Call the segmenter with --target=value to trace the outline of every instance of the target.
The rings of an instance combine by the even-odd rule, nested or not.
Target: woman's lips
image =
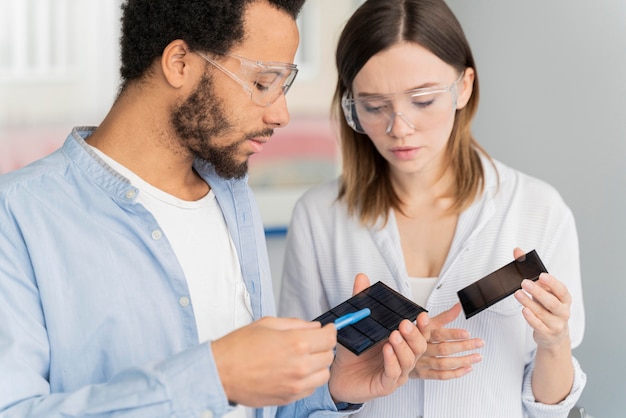
[[[399,147],[395,148],[392,148],[390,151],[393,153],[395,157],[402,160],[406,160],[414,158],[417,153],[419,152],[420,148],[421,147]]]

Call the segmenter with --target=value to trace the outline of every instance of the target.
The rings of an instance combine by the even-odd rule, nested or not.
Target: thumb
[[[521,248],[517,247],[514,250],[514,258],[517,259],[525,255],[525,253]]]
[[[433,318],[431,322],[433,328],[440,328],[447,324],[456,319],[461,311],[461,303],[455,303],[451,308],[441,313]]]
[[[363,273],[358,273],[355,278],[353,288],[353,295],[356,295],[370,286],[370,282],[368,276]]]

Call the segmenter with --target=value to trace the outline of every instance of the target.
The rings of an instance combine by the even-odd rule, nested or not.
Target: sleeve
[[[334,403],[330,395],[327,384],[318,388],[312,395],[297,402],[278,409],[277,418],[284,418],[305,417],[312,418],[335,417],[341,417],[353,414],[361,409],[363,404],[349,404],[345,403],[339,404]]]
[[[181,352],[163,361],[123,370],[104,383],[94,384],[87,383],[78,389],[66,390],[51,387],[50,365],[55,353],[50,352],[44,311],[29,260],[28,253],[15,228],[7,221],[0,220],[0,318],[0,417],[43,418],[80,417],[165,417],[197,417],[207,410],[211,410],[215,416],[221,416],[231,409],[224,393],[209,345],[202,344]]]
[[[314,205],[307,205],[305,196],[296,203],[288,230],[279,304],[279,316],[295,317],[306,319],[311,319],[331,308],[325,296],[320,271],[318,265],[318,253],[315,246],[325,244],[322,234],[324,233],[324,217],[314,213]],[[316,390],[314,394],[298,402],[278,409],[278,417],[290,418],[295,417],[333,417],[350,415],[362,409],[362,404],[335,404],[330,395],[327,384]],[[313,219],[317,219],[318,223],[314,224]]]
[[[564,283],[567,287],[572,299],[569,326],[572,348],[576,347],[582,342],[584,331],[585,321],[579,255],[579,243],[574,218],[570,210],[566,207],[558,220],[556,226],[548,239],[548,243],[542,251],[545,255],[545,261],[551,274]],[[578,402],[586,383],[586,375],[575,358],[571,357],[574,367],[574,380],[570,394],[561,403],[554,405],[548,405],[536,402],[532,390],[532,373],[534,369],[534,361],[526,366],[522,391],[522,399],[524,406],[530,417],[550,418],[555,417],[567,417],[568,413]]]
[[[574,368],[574,380],[572,388],[569,395],[560,403],[553,405],[544,404],[535,401],[532,389],[531,379],[534,366],[534,362],[530,363],[525,370],[523,387],[522,392],[522,400],[524,407],[527,412],[529,417],[540,418],[566,418],[570,410],[574,408],[584,389],[586,382],[586,375],[582,370],[576,358],[572,357]]]
[[[286,242],[286,246],[280,292],[279,305],[279,316],[294,317],[305,319],[313,319],[330,308],[329,304],[324,291],[320,273],[317,246],[324,245],[323,234],[324,225],[314,225],[312,221],[311,207],[307,206],[306,201],[301,199],[296,204],[288,230]]]

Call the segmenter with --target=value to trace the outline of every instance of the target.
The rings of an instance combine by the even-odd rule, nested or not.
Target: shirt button
[[[182,307],[186,307],[189,306],[190,302],[189,298],[185,296],[179,298],[179,303]]]
[[[213,413],[210,411],[204,411],[201,416],[200,418],[213,418]]]
[[[161,231],[157,229],[157,230],[152,231],[151,235],[152,239],[156,241],[156,240],[160,240],[162,236],[162,232]]]
[[[126,192],[125,197],[128,199],[133,199],[136,195],[136,190],[132,189]]]

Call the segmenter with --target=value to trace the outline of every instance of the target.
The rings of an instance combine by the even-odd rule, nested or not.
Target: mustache
[[[258,137],[271,137],[274,133],[274,129],[272,128],[267,128],[265,129],[249,133],[245,136],[245,140],[247,140]]]

